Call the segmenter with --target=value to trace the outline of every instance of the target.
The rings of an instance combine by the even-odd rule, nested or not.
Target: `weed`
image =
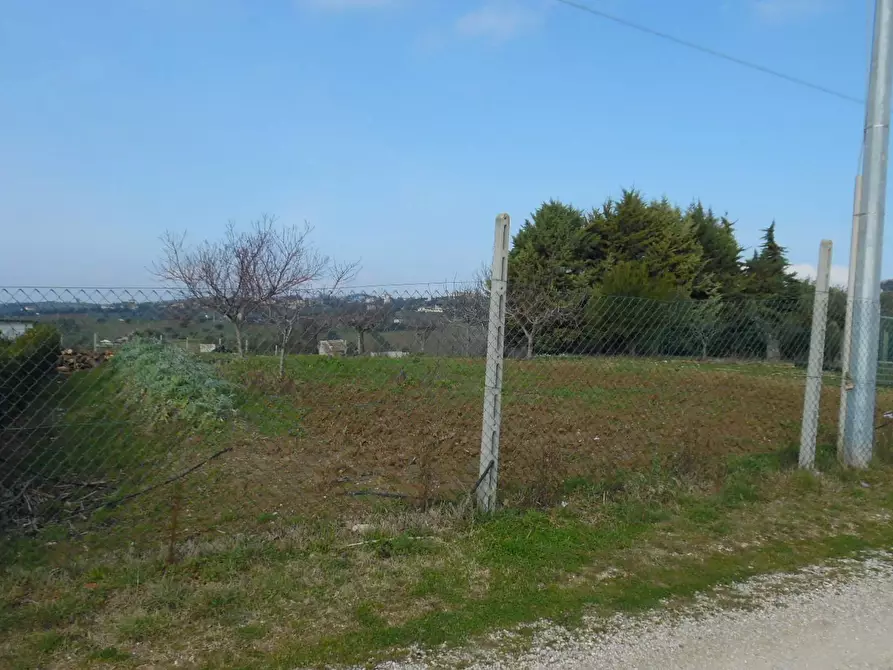
[[[131,657],[129,653],[121,650],[116,647],[104,647],[104,648],[94,651],[89,654],[89,658],[92,660],[107,662],[111,663],[128,661]]]
[[[567,470],[563,456],[555,441],[546,441],[540,446],[536,461],[535,477],[529,491],[530,498],[529,503],[534,506],[541,507],[550,507],[558,503],[567,478]]]
[[[255,641],[263,639],[267,635],[268,631],[266,626],[260,625],[249,624],[235,628],[235,633],[241,640],[248,641]]]
[[[48,631],[34,634],[29,641],[30,646],[36,651],[41,654],[51,654],[65,647],[70,641],[68,637],[55,631]]]
[[[721,501],[726,507],[733,508],[738,507],[746,503],[751,503],[759,500],[759,491],[751,476],[741,473],[736,473],[728,478],[721,490]]]
[[[161,613],[129,616],[120,621],[117,627],[118,634],[124,639],[131,642],[145,642],[159,637],[166,634],[174,623],[169,616]]]
[[[176,561],[176,546],[178,529],[179,515],[182,503],[182,484],[177,481],[172,494],[168,544],[166,560],[167,565],[173,565]]]
[[[418,470],[419,498],[419,503],[423,509],[427,509],[432,502],[433,492],[436,485],[435,474],[436,452],[436,446],[427,441],[420,440],[418,444],[418,449],[415,458]]]
[[[365,602],[357,606],[355,613],[355,617],[361,626],[369,628],[380,628],[384,625],[384,621],[380,615],[375,610],[374,606],[371,603]]]
[[[168,612],[176,612],[185,607],[188,596],[191,591],[186,585],[179,580],[171,576],[165,576],[160,579],[150,581],[147,587],[148,596],[144,602],[144,606],[149,613]]]
[[[121,348],[113,360],[113,368],[122,381],[121,390],[129,404],[140,411],[152,423],[162,423],[177,419],[185,423],[201,427],[210,426],[232,415],[234,407],[234,389],[230,384],[218,378],[214,368],[178,347],[150,341],[137,339]]]

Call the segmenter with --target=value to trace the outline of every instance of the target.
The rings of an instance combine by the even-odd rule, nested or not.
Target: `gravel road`
[[[533,646],[521,655],[505,652],[515,633],[493,635],[493,642],[504,650],[492,652],[446,651],[433,654],[415,653],[413,660],[381,666],[390,670],[416,670],[453,667],[505,669],[565,668],[571,670],[658,669],[662,670],[727,669],[893,669],[893,558],[887,555],[860,562],[846,561],[789,575],[761,577],[701,599],[681,612],[664,610],[641,617],[590,621],[587,630],[570,632],[541,623],[535,627]]]

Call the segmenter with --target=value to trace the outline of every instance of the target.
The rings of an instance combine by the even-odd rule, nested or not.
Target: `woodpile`
[[[88,370],[94,368],[111,359],[114,355],[112,351],[83,351],[70,349],[66,349],[61,352],[60,363],[56,370],[62,374],[70,374],[75,371]]]

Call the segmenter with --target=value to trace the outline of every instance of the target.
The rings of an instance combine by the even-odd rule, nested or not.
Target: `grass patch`
[[[73,538],[66,527],[11,539],[0,547],[0,665],[23,667],[100,663],[170,667],[188,652],[201,667],[290,667],[363,662],[393,657],[406,645],[460,644],[492,630],[547,617],[571,625],[587,612],[635,611],[768,570],[787,569],[891,542],[893,468],[882,458],[874,469],[856,474],[837,470],[832,447],[820,447],[816,457],[823,476],[796,471],[796,449],[771,447],[795,443],[799,428],[803,372],[792,367],[594,359],[507,361],[500,482],[505,508],[488,519],[474,514],[466,494],[478,476],[482,362],[417,356],[398,360],[288,357],[284,380],[273,357],[208,356],[201,373],[218,380],[237,410],[232,432],[218,430],[220,413],[212,408],[205,418],[186,421],[177,401],[146,427],[126,416],[142,396],[117,363],[73,376],[65,382],[65,424],[45,461],[57,464],[63,447],[84,464],[102,457],[119,496],[182,471],[225,445],[232,450],[176,484],[141,494],[132,504],[96,511]],[[100,423],[110,420],[108,433],[76,432],[78,424]],[[840,394],[830,386],[823,401],[831,408]],[[131,429],[111,430],[111,417],[120,418]],[[834,426],[821,426],[820,437],[827,444]],[[380,491],[405,497],[379,498]]]
[[[91,652],[88,657],[90,660],[111,663],[122,663],[131,659],[131,654],[123,651],[115,647],[104,647],[104,648]]]
[[[115,552],[78,555],[61,580],[51,562],[25,569],[26,549],[15,557],[23,569],[3,574],[5,640],[0,650],[20,665],[64,654],[94,661],[164,664],[172,658],[168,642],[173,631],[192,648],[210,649],[198,661],[214,667],[246,667],[262,658],[264,668],[363,662],[393,657],[405,645],[461,644],[480,634],[542,618],[573,626],[585,612],[639,611],[767,571],[790,569],[892,543],[890,498],[882,485],[893,480],[893,470],[882,467],[862,473],[858,482],[836,471],[819,477],[793,469],[788,449],[775,453],[729,461],[720,487],[712,492],[694,487],[658,462],[646,473],[620,471],[604,481],[569,480],[563,489],[564,505],[549,509],[505,510],[490,518],[478,518],[447,506],[421,511],[394,505],[366,518],[370,530],[358,540],[355,532],[334,521],[268,521],[280,526],[266,538],[235,538],[222,544],[197,544],[179,565],[164,567],[157,557],[135,556],[122,566]],[[83,630],[108,641],[101,650],[77,642]]]
[[[139,643],[162,637],[170,630],[173,625],[172,617],[159,613],[124,617],[117,626],[117,633],[123,641]]]

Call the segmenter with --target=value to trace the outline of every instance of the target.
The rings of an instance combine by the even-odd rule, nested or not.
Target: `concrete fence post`
[[[813,469],[815,460],[817,432],[822,385],[826,325],[829,296],[832,242],[824,239],[820,246],[818,268],[816,280],[808,361],[804,400],[799,458],[800,468]]]
[[[495,221],[494,252],[490,278],[490,297],[482,429],[479,477],[476,490],[478,507],[482,512],[493,512],[496,506],[499,459],[499,445],[501,422],[501,400],[503,373],[507,285],[507,270],[510,233],[510,218],[508,214],[500,214]]]

